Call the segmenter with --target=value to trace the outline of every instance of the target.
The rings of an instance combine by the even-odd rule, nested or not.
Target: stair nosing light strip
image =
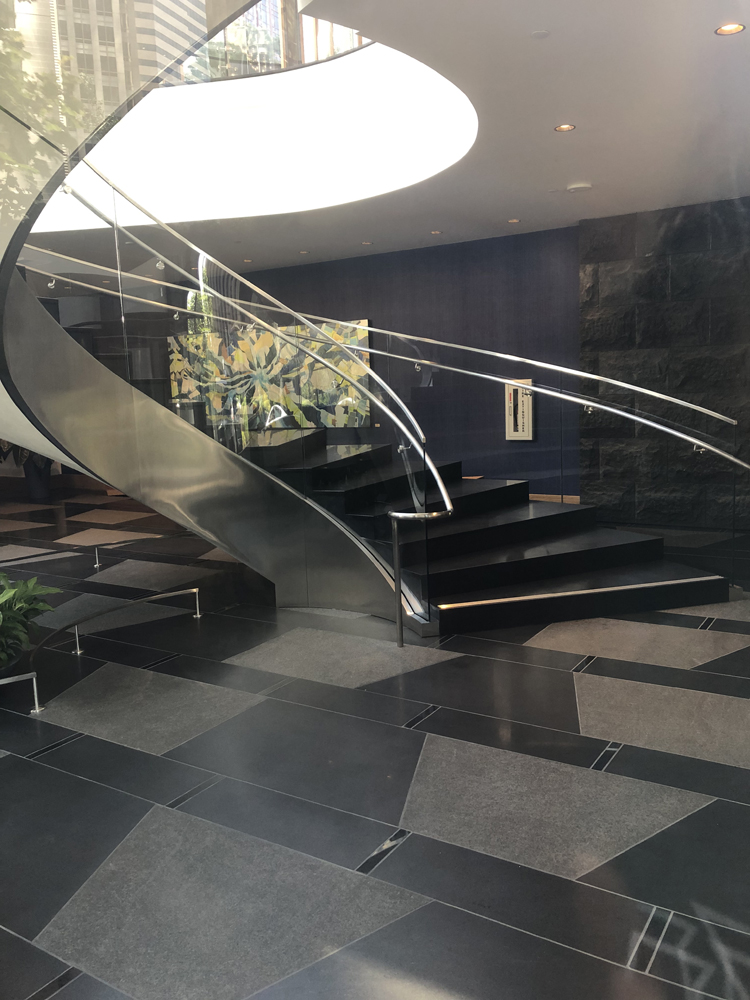
[[[713,576],[656,581],[636,584],[584,589],[573,591],[491,599],[451,604],[438,604],[438,610],[445,610],[495,604],[584,595],[598,593],[623,591],[633,589],[641,589],[682,583],[703,582],[724,579],[719,574]]]

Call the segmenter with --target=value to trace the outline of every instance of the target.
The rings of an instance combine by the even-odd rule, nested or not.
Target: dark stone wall
[[[750,198],[745,198],[580,222],[580,304],[581,368],[680,397],[737,419],[738,454],[747,461],[746,432],[750,410]],[[581,416],[581,501],[597,504],[605,520],[657,525],[720,528],[739,527],[750,528],[750,483],[726,462],[652,430],[595,411]],[[599,390],[599,398],[638,406],[715,436],[732,449],[735,441],[735,428],[625,391]]]

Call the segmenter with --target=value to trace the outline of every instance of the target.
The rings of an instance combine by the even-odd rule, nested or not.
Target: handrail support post
[[[79,631],[78,625],[74,625],[75,639],[75,646],[74,653],[80,656],[84,652],[80,646]]]
[[[397,647],[401,648],[404,644],[403,639],[403,616],[401,570],[401,560],[399,530],[399,525],[397,517],[392,517],[392,537],[394,584],[395,600],[395,613],[397,640]]]
[[[94,568],[97,569],[101,568],[101,564],[99,558],[98,551],[98,547],[95,547],[95,559]]]
[[[196,620],[202,617],[200,609],[199,598],[199,592],[197,588],[195,591],[195,613],[193,616]]]

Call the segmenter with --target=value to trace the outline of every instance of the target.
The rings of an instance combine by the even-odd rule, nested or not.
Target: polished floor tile
[[[80,647],[86,655],[107,661],[138,667],[146,667],[163,660],[172,655],[163,650],[156,649],[109,640],[93,634],[88,634],[80,637]],[[75,648],[75,639],[66,639],[55,645],[55,648],[69,652]]]
[[[581,672],[586,674],[610,677],[669,687],[673,687],[724,695],[737,698],[750,698],[750,679],[717,673],[707,669],[711,664],[703,664],[689,670],[679,670],[669,667],[608,658],[596,657],[585,666]],[[734,657],[742,653],[748,656],[747,652],[740,650]]]
[[[16,502],[5,502],[0,505],[0,517],[4,517],[8,515],[45,510],[52,510],[56,509],[54,504],[40,504]]]
[[[585,735],[741,767],[750,767],[750,741],[746,738],[750,727],[750,699],[733,697],[700,691],[637,682],[585,673],[574,674],[581,724],[581,732]]]
[[[570,652],[642,662],[683,669],[689,669],[722,655],[750,645],[750,636],[713,633],[705,630],[682,629],[661,625],[602,618],[551,624],[528,641],[526,645]]]
[[[551,761],[428,735],[400,823],[405,829],[573,879],[712,800],[698,794]]]
[[[43,648],[35,659],[34,668],[38,675],[37,681],[39,700],[43,708],[54,698],[96,671],[103,665],[103,661],[86,655],[78,656],[55,649]],[[0,707],[27,715],[34,706],[32,685],[27,682],[21,682],[0,687]],[[48,722],[46,714],[39,717]]]
[[[332,1000],[336,998],[355,998],[359,1000],[398,1000],[411,996],[457,1000],[628,1000],[701,1000],[702,994],[695,993],[451,907],[434,902],[260,993],[257,1000]]]
[[[428,707],[425,703],[399,699],[363,691],[339,687],[335,685],[302,680],[293,680],[272,692],[273,698],[399,726],[405,725]]]
[[[750,995],[750,936],[680,914],[673,914],[656,954],[650,970],[653,975],[683,985],[687,988],[699,989],[726,1000],[736,1000]]]
[[[34,938],[147,812],[151,805],[136,798],[28,760],[9,755],[0,759],[0,801],[4,802],[0,820],[0,869],[3,873],[3,890],[0,894],[0,924],[24,937]]]
[[[112,663],[108,663],[51,701],[45,711],[45,720],[94,736],[159,755],[236,715],[257,702],[257,696],[145,670]]]
[[[155,807],[37,939],[41,946],[139,1000],[236,1000],[247,996],[423,905],[422,897],[284,848],[176,811]]]
[[[140,519],[152,516],[147,512],[123,511],[105,508],[98,508],[79,514],[75,514],[66,518],[70,522],[84,522],[105,525],[110,525],[121,524],[127,522],[134,522]]]
[[[455,635],[441,642],[439,649],[497,659],[548,667],[564,670],[571,670],[585,658],[582,654],[561,652],[556,650],[538,649],[530,646],[464,635]]]
[[[671,610],[682,614],[713,618],[732,619],[739,621],[750,622],[750,600],[739,600],[688,607]]]
[[[47,549],[38,551],[50,553],[41,556],[37,559],[32,558],[22,563],[24,571],[30,571],[40,574],[50,574],[77,579],[83,579],[91,574],[94,570],[95,556],[93,552],[89,553],[74,554],[68,551],[51,552]],[[115,554],[116,550],[101,550],[100,555],[100,562],[104,565],[113,565],[119,560]]]
[[[710,631],[746,635],[750,634],[750,622],[716,618],[710,625],[708,629]]]
[[[45,953],[31,944],[0,928],[0,996],[5,1000],[28,1000],[34,994],[46,987],[68,969],[68,965]]]
[[[86,975],[79,975],[70,983],[57,993],[54,994],[54,1000],[132,1000],[124,994]]]
[[[700,759],[624,745],[607,766],[605,771],[694,791],[704,794],[750,804],[750,769],[726,765]]]
[[[710,661],[701,665],[700,671],[705,672],[739,677],[750,680],[750,651],[746,648]]]
[[[15,520],[0,517],[0,533],[10,533],[18,531],[34,529],[39,527],[39,523],[34,521],[22,520]]]
[[[251,835],[351,869],[356,868],[395,832],[395,827],[254,785],[231,779],[224,779],[187,800],[180,810]]]
[[[630,614],[612,615],[616,620],[627,621],[634,621],[643,623],[673,626],[694,629],[698,629],[704,621],[704,617],[672,612],[654,611],[644,611]]]
[[[183,615],[177,618],[142,625],[118,628],[107,631],[106,638],[163,649],[172,652],[221,661],[241,651],[267,641],[279,634],[279,628],[274,625],[259,622],[234,620],[214,614],[205,614],[197,620],[190,615]]]
[[[156,534],[133,531],[89,528],[65,536],[64,540],[66,544],[80,546],[91,546],[106,545],[132,541],[159,538]]]
[[[424,895],[623,965],[627,964],[652,911],[652,906],[589,887],[580,883],[412,833],[374,869],[373,876]]]
[[[95,594],[84,593],[67,602],[62,606],[40,616],[36,621],[39,626],[57,630],[94,614],[99,616],[79,625],[79,634],[85,635],[122,627],[188,614],[187,610],[146,602],[134,605],[123,599]]]
[[[503,718],[575,733],[579,731],[573,676],[570,672],[469,656],[460,657],[367,686],[366,690],[499,718]]]
[[[220,773],[388,823],[398,824],[409,787],[425,737],[415,731],[269,699],[170,752],[169,757]]]
[[[607,746],[607,741],[515,722],[442,708],[415,726],[417,730],[451,738],[503,749],[584,767],[591,767]],[[281,691],[274,696],[281,696]]]
[[[294,628],[269,642],[228,658],[229,663],[282,673],[302,679],[355,688],[432,664],[456,658],[456,654],[410,645],[399,648],[396,643],[310,628]]]
[[[196,582],[216,575],[216,571],[205,568],[141,560],[126,559],[116,565],[95,573],[87,577],[88,582],[105,583],[146,589],[157,592],[181,589]]]
[[[747,862],[747,846],[750,841],[750,806],[717,800],[585,875],[581,881],[621,893],[679,912],[745,931],[750,927],[750,867]]]
[[[0,546],[0,571],[7,572],[14,566],[24,565],[26,563],[16,562],[23,557],[38,558],[53,551],[49,549],[24,545],[6,544]],[[5,568],[1,565],[8,560],[11,564]]]
[[[166,805],[212,777],[211,773],[184,764],[107,741],[88,736],[77,739],[39,755],[35,759],[47,765],[155,802]]]
[[[174,676],[253,693],[260,693],[283,682],[288,679],[281,675],[245,667],[234,666],[224,662],[190,656],[178,655],[155,665],[153,669],[158,672]]]
[[[0,749],[21,756],[26,756],[74,735],[74,731],[69,729],[46,723],[35,717],[29,717],[0,709]]]
[[[481,638],[507,642],[515,644],[522,644],[542,630],[547,625],[540,623],[534,624],[501,628],[497,629],[483,630],[471,633],[471,635]]]
[[[93,493],[86,493],[78,494],[65,500],[65,504],[75,503],[97,505],[116,503],[121,501],[125,498],[107,494],[99,494]]]

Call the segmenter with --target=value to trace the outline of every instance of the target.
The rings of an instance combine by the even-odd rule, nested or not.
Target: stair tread
[[[716,574],[664,560],[655,560],[618,567],[593,570],[585,573],[467,592],[441,596],[436,602],[440,606],[493,602],[516,598],[548,597],[563,596],[583,591],[593,591],[611,588],[647,586],[692,580],[707,580],[720,578]]]
[[[342,495],[360,488],[393,481],[406,477],[407,473],[406,467],[403,463],[399,464],[392,463],[346,478],[340,482],[328,484],[315,489],[315,494],[326,495]],[[460,462],[445,461],[434,463],[438,471],[459,465]]]
[[[462,479],[446,482],[446,487],[450,497],[454,499],[507,488],[517,486],[525,482],[520,480]],[[358,516],[376,516],[386,514],[390,511],[413,510],[413,501],[411,497],[402,496],[393,500],[366,505],[356,512]],[[436,489],[430,489],[427,494],[427,504],[435,503],[441,500],[441,493]]]
[[[585,510],[595,510],[593,506],[544,501],[531,501],[486,512],[454,516],[429,523],[428,538],[433,539],[491,528],[550,517],[556,518],[568,513],[573,513]],[[404,542],[421,539],[424,530],[412,525],[401,531],[401,537]]]
[[[338,464],[356,458],[363,457],[369,454],[374,455],[390,450],[391,445],[328,445],[322,450],[308,457],[305,461],[292,465],[285,465],[279,468],[279,472],[302,472],[314,469],[320,469],[329,466],[334,467]]]
[[[429,572],[431,576],[455,570],[539,559],[560,554],[568,554],[598,549],[625,546],[646,542],[658,543],[658,539],[653,536],[615,529],[594,527],[567,534],[513,543],[461,554],[430,559]],[[422,564],[412,564],[407,567],[411,573],[427,573],[427,568]]]

